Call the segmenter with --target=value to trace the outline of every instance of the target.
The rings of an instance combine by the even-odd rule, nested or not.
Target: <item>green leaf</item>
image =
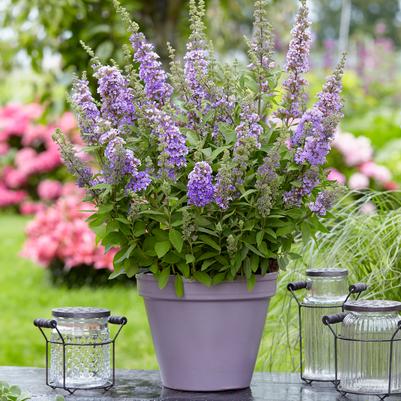
[[[135,237],[139,237],[143,235],[146,231],[146,225],[144,222],[140,221],[138,222],[136,222],[134,226],[134,235]]]
[[[176,295],[181,298],[184,294],[184,289],[183,280],[181,276],[180,275],[176,275],[175,280],[175,285]]]
[[[259,247],[259,250],[263,253],[264,257],[269,258],[272,254],[272,252],[268,249],[265,241],[262,241],[262,242]]]
[[[124,269],[119,269],[121,270],[116,271],[118,270],[113,271],[109,276],[108,279],[111,280],[121,275],[127,274],[126,273]]]
[[[304,222],[301,226],[302,239],[304,243],[305,244],[307,244],[309,242],[311,235],[310,228],[307,222]]]
[[[288,254],[289,258],[294,259],[292,260],[302,259],[302,256],[299,254],[293,252],[289,252]]]
[[[277,239],[277,236],[275,231],[270,228],[265,228],[264,231],[269,235],[276,239]]]
[[[90,228],[96,227],[104,223],[107,218],[107,216],[106,215],[102,215],[94,214],[88,218],[87,221],[88,223]]]
[[[245,275],[245,276],[248,280],[252,274],[251,266],[250,263],[250,259],[248,258],[246,258],[243,263],[243,268]]]
[[[189,143],[191,145],[196,147],[197,146],[199,142],[199,138],[197,134],[195,132],[191,131],[187,131],[186,136]]]
[[[190,269],[188,265],[189,264],[183,263],[179,263],[178,262],[177,267],[184,276],[184,277],[188,278],[189,277]]]
[[[100,206],[97,212],[98,215],[103,214],[109,214],[115,207],[115,205],[113,204],[106,204],[101,206]]]
[[[195,262],[195,256],[191,254],[186,254],[185,256],[186,262],[187,264],[191,264],[191,263]]]
[[[174,265],[181,261],[181,255],[176,253],[177,252],[169,251],[164,257],[163,255],[162,261],[167,264]]]
[[[161,241],[163,242],[158,242],[156,243],[154,248],[156,253],[159,258],[161,258],[170,250],[170,246],[171,246],[169,241]]]
[[[224,281],[225,277],[226,277],[226,273],[219,273],[215,275],[214,275],[212,279],[212,285],[216,285]]]
[[[263,240],[264,234],[264,232],[263,231],[259,231],[256,235],[256,242],[258,246],[259,248]]]
[[[285,256],[281,256],[283,257],[279,257],[277,261],[278,261],[279,268],[284,270],[287,267],[288,263],[289,262],[287,257]]]
[[[170,267],[165,267],[160,273],[158,277],[158,284],[160,289],[163,289],[167,284],[169,280],[170,274]]]
[[[119,232],[113,231],[109,233],[102,239],[102,243],[105,247],[110,246],[117,245],[121,245],[125,242],[125,238],[123,234],[122,234]]]
[[[256,283],[256,277],[255,275],[251,275],[248,279],[247,277],[247,288],[250,293],[253,289]]]
[[[194,272],[193,277],[199,282],[209,287],[211,286],[212,282],[211,278],[210,277],[207,273],[198,271],[196,272]]]
[[[217,157],[220,154],[227,148],[224,147],[220,147],[216,149],[215,149],[212,153],[209,159],[209,160],[213,162]]]
[[[294,226],[291,224],[287,224],[289,225],[278,228],[276,232],[277,236],[284,236],[294,232]]]
[[[245,246],[249,249],[254,253],[259,256],[263,257],[264,259],[265,255],[252,245],[248,243],[245,243]]]
[[[253,273],[255,274],[259,267],[259,256],[255,254],[252,254],[250,258],[250,266]]]
[[[221,247],[212,239],[209,237],[205,235],[200,235],[199,238],[201,241],[213,248],[220,252],[221,251]]]
[[[178,252],[181,252],[182,250],[183,244],[183,240],[182,236],[177,230],[171,229],[170,229],[169,234],[169,239],[171,243]]]
[[[210,260],[205,260],[202,265],[201,270],[202,271],[206,270],[209,267],[215,263],[217,261],[214,259],[208,259]]]
[[[128,258],[130,258],[129,257],[136,246],[136,243],[132,243],[128,248],[125,247],[120,249],[120,250],[115,256],[116,263],[119,263]]]

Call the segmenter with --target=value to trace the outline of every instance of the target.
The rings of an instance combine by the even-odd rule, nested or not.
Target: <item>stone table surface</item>
[[[255,373],[252,382],[251,388],[245,390],[214,393],[192,393],[175,391],[161,387],[160,377],[158,371],[140,371],[116,370],[116,386],[107,392],[101,390],[93,391],[78,391],[72,396],[62,390],[53,390],[45,385],[45,369],[21,367],[0,367],[0,381],[20,386],[23,391],[29,393],[33,401],[43,400],[55,401],[57,395],[63,395],[65,400],[100,401],[128,400],[133,401],[315,401],[356,400],[361,401],[378,400],[378,397],[360,397],[351,395],[346,398],[337,393],[331,384],[322,384],[306,385],[301,383],[298,374],[274,373]],[[387,400],[401,400],[401,397],[392,396]]]

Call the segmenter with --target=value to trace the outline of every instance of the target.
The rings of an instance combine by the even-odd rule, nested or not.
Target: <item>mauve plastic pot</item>
[[[175,292],[173,275],[165,288],[159,289],[158,284],[151,274],[137,274],[138,292],[144,299],[156,353],[160,368],[162,383],[167,388],[188,391],[220,391],[247,388],[250,384],[263,331],[270,298],[275,294],[277,273],[270,273],[262,277],[258,277],[253,292],[248,292],[245,280],[240,279],[232,282],[226,282],[209,288],[197,282],[185,280],[184,285],[185,296],[178,299]]]

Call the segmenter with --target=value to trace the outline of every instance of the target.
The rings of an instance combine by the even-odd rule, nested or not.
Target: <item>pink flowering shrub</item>
[[[39,210],[34,219],[27,225],[26,232],[27,238],[22,252],[23,256],[32,260],[42,266],[48,268],[56,261],[61,262],[66,269],[70,269],[81,266],[92,266],[96,269],[106,269],[113,270],[113,260],[116,250],[112,249],[106,253],[104,247],[96,245],[96,235],[89,227],[85,219],[91,215],[90,211],[94,208],[92,204],[82,201],[84,193],[73,184],[67,184],[61,190],[60,197],[52,206]]]
[[[374,151],[369,139],[362,136],[357,137],[350,133],[337,132],[333,142],[333,148],[337,151],[332,153],[329,160],[329,165],[332,166],[329,171],[328,179],[339,183],[343,185],[348,185],[350,189],[361,190],[370,188],[378,190],[390,190],[397,189],[398,185],[393,181],[391,171],[384,166],[377,164],[374,160]]]
[[[75,145],[80,143],[77,135],[75,119],[71,113],[65,113],[57,120],[46,124],[42,122],[44,109],[41,105],[35,103],[26,105],[10,104],[0,108],[0,208],[13,206],[18,208],[22,214],[31,214],[43,209],[42,202],[48,203],[55,200],[60,196],[62,185],[59,181],[67,178],[58,149],[52,139],[52,134],[57,127],[63,127]]]

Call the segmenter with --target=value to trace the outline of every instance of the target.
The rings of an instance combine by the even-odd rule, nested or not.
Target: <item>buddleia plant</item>
[[[301,0],[284,67],[280,69],[274,56],[272,30],[268,20],[270,6],[266,0],[255,1],[253,35],[247,40],[248,64],[221,62],[208,38],[204,23],[205,5],[203,0],[190,0],[190,33],[184,55],[179,55],[168,45],[171,71],[166,72],[153,46],[116,1],[115,5],[130,33],[130,47],[123,50],[132,63],[123,71],[112,61],[105,66],[93,56],[91,72],[98,84],[97,93],[91,93],[86,75],[75,78],[70,98],[78,120],[88,157],[82,159],[59,131],[54,135],[66,165],[76,177],[79,186],[84,187],[95,206],[89,222],[106,248],[121,247],[114,260],[114,276],[121,274],[132,276],[143,269],[152,272],[163,288],[173,274],[178,294],[182,295],[184,278],[196,280],[208,286],[245,277],[251,290],[257,277],[286,266],[290,258],[299,258],[291,249],[295,237],[302,233],[305,242],[317,231],[325,229],[321,221],[336,198],[337,187],[329,180],[324,166],[337,125],[342,116],[341,81],[345,59],[341,59],[311,108],[307,109],[306,98],[311,36],[306,2]]]

